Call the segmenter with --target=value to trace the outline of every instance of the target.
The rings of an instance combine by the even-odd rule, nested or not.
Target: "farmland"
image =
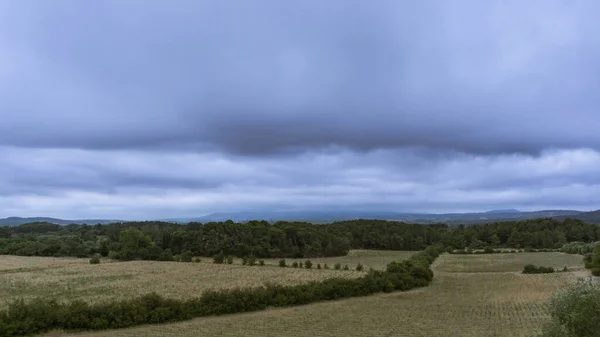
[[[279,268],[277,259],[267,259],[264,266],[243,266],[240,259],[235,259],[233,265],[221,264],[213,264],[211,259],[202,259],[200,263],[186,263],[147,261],[113,262],[90,265],[88,259],[0,256],[0,307],[4,308],[13,299],[41,297],[56,298],[67,301],[79,299],[89,302],[95,302],[136,297],[153,291],[168,298],[183,299],[198,296],[206,289],[217,289],[261,286],[267,282],[290,285],[336,277],[351,278],[361,277],[365,273],[353,270],[358,263],[364,264],[366,270],[370,267],[383,269],[387,263],[404,259],[410,257],[414,252],[392,251],[375,251],[355,250],[343,257],[319,258],[313,260],[314,266],[312,270],[300,268]],[[349,266],[350,270],[332,270],[335,263]],[[330,270],[316,270],[317,263],[330,265]],[[306,261],[290,259],[287,264]]]
[[[75,336],[196,336],[200,335],[215,336],[339,336],[508,336],[530,336],[538,331],[539,326],[549,318],[545,310],[547,299],[559,289],[575,282],[579,276],[588,275],[581,265],[581,256],[556,253],[519,253],[513,254],[465,255],[442,255],[434,264],[435,279],[429,287],[411,291],[313,304],[304,306],[217,317],[203,318],[167,325],[145,326],[129,329],[79,334]],[[519,272],[526,263],[537,263],[559,267],[568,266],[572,271],[540,275],[524,275]],[[498,270],[494,271],[485,266],[493,265],[498,260]]]

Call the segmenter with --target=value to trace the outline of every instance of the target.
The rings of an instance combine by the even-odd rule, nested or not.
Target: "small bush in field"
[[[261,260],[258,261],[259,265],[260,266],[264,266],[265,265],[265,261],[261,259]]]
[[[340,263],[336,263],[334,266],[335,271],[336,270],[340,270],[341,269],[341,265]]]
[[[312,263],[310,260],[306,260],[304,264],[305,268],[307,269],[311,269],[313,264]]]
[[[322,269],[321,265],[319,262],[317,265],[317,269],[320,269],[318,270]]]
[[[94,255],[89,261],[90,264],[100,264],[100,257],[98,255]]]
[[[344,265],[343,270],[349,270],[349,266],[348,265]]]
[[[285,259],[280,259],[279,262],[279,266],[282,267],[287,267]]]
[[[364,269],[363,265],[359,263],[356,267],[356,271],[362,271]]]
[[[233,258],[232,256],[228,256],[227,259],[227,264],[233,264]]]
[[[329,268],[328,264],[324,264],[323,267],[323,269],[329,269]]]
[[[298,262],[294,261],[292,264],[293,269],[294,268],[298,268]]]

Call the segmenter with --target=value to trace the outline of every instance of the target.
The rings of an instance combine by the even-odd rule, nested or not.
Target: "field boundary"
[[[30,301],[19,300],[10,304],[7,310],[0,312],[0,336],[21,336],[47,332],[53,330],[75,331],[116,329],[146,324],[155,324],[180,321],[201,317],[263,310],[269,307],[285,307],[346,298],[364,296],[383,292],[402,291],[428,286],[433,278],[433,272],[430,267],[443,250],[441,246],[430,246],[423,251],[415,254],[407,260],[399,262],[391,262],[385,271],[370,270],[364,277],[356,279],[335,278],[298,285],[288,286],[269,284],[262,287],[207,291],[197,298],[186,300],[167,299],[155,294],[149,294],[139,298],[108,303],[91,304],[81,301],[66,303],[55,300],[37,299]]]

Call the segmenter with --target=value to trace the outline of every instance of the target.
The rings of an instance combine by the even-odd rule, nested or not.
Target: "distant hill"
[[[18,226],[24,224],[36,222],[45,222],[62,225],[75,224],[83,224],[94,225],[99,223],[104,224],[115,222],[118,220],[92,219],[70,220],[59,219],[48,217],[9,217],[7,218],[0,219],[0,226]]]
[[[282,221],[303,221],[317,223],[325,223],[336,221],[359,219],[373,219],[390,220],[425,224],[432,223],[461,224],[474,224],[505,221],[514,221],[539,218],[547,218],[561,216],[574,217],[583,212],[572,210],[546,210],[531,212],[521,212],[517,210],[498,210],[476,213],[453,213],[441,214],[409,213],[385,211],[345,211],[341,210],[331,211],[315,211],[306,210],[302,211],[280,211],[213,213],[201,217],[169,219],[161,219],[165,221],[171,221],[185,223],[193,221],[204,223],[214,221],[214,222],[225,221],[230,219],[236,222],[243,222],[253,220]]]
[[[559,220],[563,220],[567,218],[572,218],[579,219],[587,223],[593,223],[600,224],[600,210],[595,210],[597,211],[583,212],[573,216],[563,215],[555,217],[555,218]]]

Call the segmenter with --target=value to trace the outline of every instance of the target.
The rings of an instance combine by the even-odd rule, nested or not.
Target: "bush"
[[[335,271],[336,270],[340,270],[341,269],[341,265],[340,263],[336,263],[334,266]]]
[[[550,273],[554,273],[555,271],[553,267],[536,266],[532,264],[527,264],[524,268],[522,272],[524,274],[531,274]]]
[[[490,246],[487,246],[485,247],[483,252],[486,254],[492,254],[494,253],[494,249]]]
[[[219,264],[223,264],[221,263],[225,262],[225,256],[222,251],[219,254],[215,255],[214,259],[213,257],[213,263]]]
[[[600,267],[595,267],[591,269],[591,271],[592,275],[596,276],[600,276]]]
[[[191,251],[187,250],[188,251],[184,251],[181,255],[181,261],[184,262],[192,262],[193,257],[193,253]]]
[[[323,269],[329,269],[329,268],[328,264],[324,264],[323,267]]]
[[[293,269],[294,268],[298,268],[298,262],[294,261],[292,264]]]
[[[320,269],[318,270],[322,269],[322,267],[320,263],[317,264],[317,269]]]
[[[287,267],[285,259],[280,259],[279,262],[279,266],[282,267]]]
[[[194,262],[198,263],[202,261],[201,260],[199,257],[195,257],[194,260]]]
[[[362,271],[364,268],[362,264],[358,263],[358,265],[356,267],[356,271]]]
[[[257,261],[259,262],[259,266],[264,266],[265,265],[265,261],[261,259],[262,260]]]
[[[552,337],[556,336],[565,337],[594,337],[598,336],[598,327],[600,327],[600,286],[591,282],[581,281],[575,285],[559,293],[550,300],[549,311],[552,320],[549,324],[543,327],[542,337]]]
[[[312,263],[310,260],[306,260],[304,263],[305,268],[307,269],[311,269],[313,264]]]
[[[228,256],[227,259],[227,264],[231,264],[229,265],[233,264],[234,260],[232,256]]]
[[[303,268],[303,262],[299,262],[298,264],[299,268]]]
[[[90,264],[100,264],[100,259],[99,254],[98,256],[97,254],[93,256],[89,261]]]
[[[243,257],[242,260],[242,265],[247,265],[248,261],[248,258],[247,257]]]
[[[348,265],[344,265],[343,270],[349,270],[349,266]]]
[[[247,259],[247,265],[250,266],[255,266],[257,263],[257,261],[255,257],[251,255]]]

